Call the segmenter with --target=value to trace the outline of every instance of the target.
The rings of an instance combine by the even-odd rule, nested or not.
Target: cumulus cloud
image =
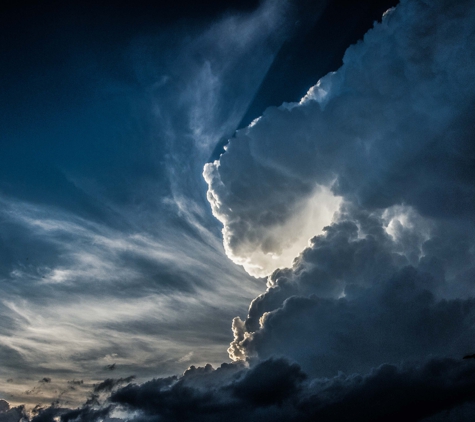
[[[213,210],[222,221],[231,221],[224,228],[224,239],[232,253],[252,259],[246,248],[248,236],[254,237],[254,247],[262,249],[271,225],[265,226],[256,216],[279,209],[275,201],[293,204],[308,200],[308,192],[298,186],[317,184],[329,186],[334,194],[342,197],[340,208],[322,234],[315,237],[290,268],[277,270],[268,277],[268,290],[253,301],[246,319],[235,318],[233,325],[235,340],[228,351],[232,359],[268,358],[278,352],[298,361],[306,371],[315,376],[331,376],[340,371],[365,371],[384,362],[397,362],[404,358],[421,359],[431,354],[443,356],[462,356],[475,348],[473,341],[475,246],[472,155],[473,135],[470,109],[475,100],[475,87],[470,72],[475,62],[474,44],[470,42],[475,26],[475,7],[468,3],[402,1],[396,9],[388,11],[362,41],[347,51],[342,68],[322,79],[299,104],[287,104],[269,111],[255,124],[238,134],[221,160],[205,168]],[[255,178],[253,185],[242,173],[244,166],[258,169],[270,177]],[[285,226],[290,217],[280,213],[277,225]],[[241,202],[253,211],[253,217],[241,212]]]
[[[290,222],[315,199],[315,190],[328,189],[335,196],[327,195],[317,200],[319,212],[328,209],[326,218],[313,218],[313,234],[317,234],[331,219],[331,213],[338,205],[337,196],[368,209],[384,208],[403,203],[414,206],[422,215],[442,218],[471,216],[474,210],[473,171],[471,164],[473,153],[472,115],[475,87],[472,70],[475,57],[473,34],[475,16],[474,5],[468,1],[453,3],[445,1],[428,2],[404,0],[398,7],[386,13],[382,21],[366,34],[363,40],[347,50],[340,69],[322,78],[299,103],[285,104],[277,108],[270,108],[248,128],[238,131],[219,160],[206,165],[203,174],[209,186],[208,195],[214,214],[224,225],[223,233],[227,254],[254,275],[268,274],[281,265],[278,259],[273,266],[271,260],[282,255],[309,232]]]
[[[236,318],[233,324],[235,339],[229,350],[232,359],[266,358],[277,353],[288,356],[300,363],[305,371],[314,376],[332,376],[340,372],[363,372],[383,362],[398,362],[405,359],[423,359],[429,355],[460,357],[475,349],[473,319],[475,315],[475,303],[472,286],[469,298],[445,298],[445,293],[455,281],[443,276],[444,266],[434,266],[431,273],[424,270],[427,262],[443,261],[447,256],[425,252],[417,267],[410,264],[410,257],[397,251],[399,245],[373,220],[370,234],[363,234],[354,221],[345,220],[326,228],[325,234],[312,239],[312,246],[303,252],[293,270],[277,270],[269,279],[270,288],[253,301],[245,321]],[[419,252],[425,251],[425,242]],[[357,222],[363,224],[360,218]]]
[[[384,420],[393,421],[406,420],[410,421],[437,420],[442,416],[449,420],[467,420],[474,403],[473,389],[475,385],[475,363],[450,359],[430,359],[419,364],[407,363],[396,365],[384,364],[362,374],[347,375],[343,373],[331,378],[309,378],[298,365],[281,358],[262,361],[248,369],[236,364],[224,364],[216,370],[210,367],[194,368],[180,377],[157,378],[141,385],[130,384],[112,393],[103,405],[87,404],[75,410],[51,407],[43,410],[34,418],[32,422],[49,422],[59,417],[61,421],[85,421],[92,422],[101,420],[128,421],[232,421],[246,420],[251,421],[265,420],[272,421],[379,421]]]
[[[282,355],[298,363],[318,393],[309,393],[284,417],[288,420],[434,420],[468,420],[474,399],[458,388],[445,391],[449,380],[475,348],[474,336],[475,298],[475,252],[473,146],[474,62],[475,6],[469,2],[428,2],[404,0],[397,8],[389,10],[362,41],[348,49],[341,69],[322,78],[300,102],[269,109],[247,128],[237,132],[221,158],[203,169],[213,213],[223,224],[224,243],[228,256],[254,276],[268,275],[267,291],[252,301],[247,318],[233,320],[234,339],[228,351],[232,360],[253,364],[249,374],[269,359]],[[316,210],[327,210],[325,218],[314,217],[305,228],[300,219],[315,199],[315,192],[327,193],[316,202]],[[411,392],[417,387],[424,394],[449,400],[439,406]],[[297,249],[306,237],[312,239],[290,266],[288,252]],[[288,268],[281,268],[284,259]]]
[[[9,403],[6,400],[0,399],[0,422],[18,422],[25,419],[22,418],[28,419],[28,417],[23,406],[15,407],[11,407]]]

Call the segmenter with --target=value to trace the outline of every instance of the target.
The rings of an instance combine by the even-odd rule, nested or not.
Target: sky
[[[6,2],[0,17],[0,422],[279,421],[468,421],[475,411],[475,359],[465,357],[475,354],[475,167],[473,117],[475,98],[475,5],[470,0],[329,1],[293,0],[173,2],[72,2],[46,1],[36,5]]]

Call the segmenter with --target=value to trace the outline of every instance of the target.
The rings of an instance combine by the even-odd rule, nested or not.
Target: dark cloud
[[[302,408],[310,412],[308,419],[355,421],[400,420],[417,421],[434,414],[474,400],[473,394],[469,391],[474,369],[473,365],[467,366],[457,360],[444,359],[434,360],[417,366],[408,365],[399,367],[387,364],[383,365],[364,376],[356,375],[348,377],[338,377],[318,387],[318,393],[311,395],[301,403]]]
[[[23,406],[14,407],[10,407],[10,404],[6,401],[0,399],[0,422],[20,422],[24,420],[28,420],[28,416]]]
[[[298,393],[301,382],[306,379],[306,376],[297,364],[289,364],[285,361],[281,359],[279,360],[268,360],[258,365],[241,380],[233,386],[233,395],[244,401],[248,401],[257,407],[262,407],[274,405],[282,406],[283,402]]]
[[[131,384],[115,392],[109,397],[108,404],[101,409],[85,406],[73,411],[52,408],[46,409],[35,418],[34,422],[52,420],[50,415],[61,416],[61,421],[79,420],[92,422],[113,414],[115,408],[126,414],[126,421],[211,421],[228,420],[309,421],[313,420],[328,421],[397,421],[401,420],[421,421],[431,417],[458,415],[462,421],[469,420],[467,409],[474,405],[475,367],[472,362],[445,358],[428,360],[419,364],[407,362],[399,365],[384,364],[364,374],[346,375],[342,373],[334,377],[309,379],[297,364],[281,359],[271,359],[257,364],[249,369],[244,369],[231,365],[224,365],[216,370],[199,368],[179,378],[175,377],[156,379],[140,385]]]
[[[51,407],[41,410],[38,414],[31,419],[31,422],[55,422],[59,416],[61,421],[68,422],[72,421],[83,422],[91,422],[105,419],[103,418],[109,413],[109,408],[105,408],[97,410],[90,408],[92,407],[85,406],[85,407],[73,410],[65,408]]]
[[[305,378],[298,366],[290,364],[283,360],[268,361],[248,371],[235,365],[224,365],[215,371],[209,368],[196,373],[197,368],[192,373],[188,372],[181,379],[171,378],[155,380],[140,386],[131,385],[119,391],[111,396],[111,402],[124,406],[131,411],[138,411],[143,414],[142,418],[158,418],[164,420],[219,420],[224,418],[232,421],[252,416],[255,410],[257,414],[277,415],[277,410],[281,406],[298,392],[300,382]],[[257,386],[254,381],[259,381]]]
[[[2,413],[7,412],[10,408],[10,406],[8,402],[4,400],[0,400],[0,413]]]
[[[255,356],[266,358],[278,353],[288,356],[300,363],[313,376],[333,376],[340,370],[348,372],[363,372],[383,362],[397,362],[403,359],[422,359],[429,354],[460,357],[475,349],[472,322],[475,312],[475,304],[470,280],[460,283],[464,275],[474,264],[473,256],[460,258],[474,243],[459,242],[459,252],[447,251],[447,244],[455,246],[456,233],[446,239],[435,237],[424,241],[424,224],[410,230],[410,239],[401,225],[395,238],[387,233],[382,216],[354,210],[348,214],[342,214],[341,220],[325,229],[325,234],[312,239],[312,246],[304,251],[291,269],[278,270],[269,277],[267,291],[252,302],[247,319],[241,321],[238,317],[233,324],[235,339],[229,350],[232,359],[245,359]],[[463,297],[454,297],[453,284],[463,284],[458,293]],[[431,248],[437,242],[441,246]]]
[[[115,379],[109,378],[94,386],[94,388],[93,392],[95,393],[108,392],[112,391],[115,387],[122,385],[120,384],[129,383],[136,378],[134,377],[136,376],[130,376],[126,378],[121,378]]]

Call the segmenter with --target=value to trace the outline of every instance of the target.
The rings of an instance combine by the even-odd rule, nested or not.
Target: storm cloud
[[[331,222],[331,214],[338,207],[337,197],[355,203],[366,209],[382,209],[399,204],[411,205],[424,216],[440,218],[469,218],[474,212],[472,112],[475,88],[473,76],[474,48],[473,31],[475,11],[471,1],[445,2],[402,1],[399,6],[388,11],[380,22],[345,53],[342,67],[322,78],[300,102],[270,108],[248,128],[238,131],[219,160],[205,166],[204,174],[209,186],[208,195],[214,214],[224,225],[223,236],[228,256],[255,275],[268,275],[278,267],[291,265],[284,253],[296,244],[303,250],[306,241]],[[305,216],[311,218],[313,233],[309,234],[308,221],[302,222]],[[317,209],[318,215],[309,214],[308,209]],[[284,255],[286,262],[278,261]]]
[[[224,252],[250,275],[267,278],[266,290],[251,302],[246,317],[236,317],[231,325],[234,338],[228,350],[231,363],[193,365],[181,375],[164,376],[192,358],[205,361],[207,348],[224,341],[222,322],[236,299],[240,305],[259,283],[226,260],[216,236],[217,228],[201,206],[200,184],[192,176],[224,135],[228,137],[250,103],[254,86],[261,81],[284,37],[286,4],[265,2],[248,18],[227,17],[182,48],[185,53],[172,63],[186,82],[176,109],[186,122],[167,113],[166,102],[154,102],[157,115],[166,116],[158,133],[168,133],[167,192],[161,210],[174,209],[177,215],[160,220],[161,239],[104,225],[56,211],[54,220],[20,202],[10,202],[4,213],[10,217],[9,229],[22,233],[18,226],[33,227],[35,233],[49,233],[57,251],[75,234],[75,242],[62,259],[74,259],[76,271],[35,267],[25,262],[9,274],[23,280],[26,274],[42,284],[76,292],[72,277],[94,292],[121,287],[113,296],[127,299],[110,310],[96,307],[81,320],[95,321],[93,337],[121,333],[144,349],[137,379],[121,374],[89,386],[89,399],[76,408],[58,402],[37,408],[28,418],[33,422],[114,421],[140,422],[179,421],[406,421],[472,420],[475,409],[475,361],[462,358],[475,353],[475,192],[473,110],[475,103],[475,4],[468,0],[402,0],[397,7],[389,9],[360,42],[348,48],[341,67],[320,79],[299,102],[272,107],[232,137],[221,155],[202,170],[213,215],[223,224]],[[100,355],[102,368],[115,368],[115,372],[136,369],[123,343],[113,341],[113,348],[99,344],[77,356],[76,364]],[[201,46],[209,47],[225,28],[239,29],[249,43],[226,37],[216,52],[217,61],[198,61],[191,78],[182,66],[190,52],[199,56]],[[35,308],[4,299],[0,310],[26,333],[33,324]],[[19,362],[29,358],[37,337],[13,338],[13,329],[0,332],[8,342],[3,352]],[[256,72],[229,113],[220,114],[226,102],[241,90],[234,84],[226,97],[226,86],[240,71],[243,58]],[[50,320],[60,313],[72,320],[85,309],[67,304],[48,313]],[[154,368],[161,344],[167,349],[156,378],[142,382],[140,375]],[[169,98],[180,84],[165,77],[154,88]],[[117,267],[127,276],[105,277],[100,287],[86,280],[85,273],[118,274]],[[229,61],[219,59],[228,48],[237,50]],[[144,268],[161,278],[157,288],[153,277],[143,277]],[[260,63],[249,52],[251,48],[268,59]],[[205,330],[213,341],[203,342],[197,331]],[[183,161],[192,151],[201,158],[195,162]],[[183,308],[200,311],[182,318]],[[137,280],[147,295],[134,292]],[[161,341],[151,341],[148,335],[157,333]],[[145,206],[143,226],[151,214]],[[12,411],[4,404],[0,416]],[[55,338],[64,338],[64,325]]]
[[[101,420],[128,421],[237,421],[241,420],[298,421],[316,420],[327,421],[378,421],[382,420],[435,421],[442,417],[446,420],[466,420],[474,406],[475,364],[459,360],[446,359],[431,359],[417,364],[409,363],[398,365],[384,364],[364,374],[346,375],[342,373],[334,377],[310,379],[297,364],[281,358],[265,360],[248,369],[232,364],[223,364],[219,369],[201,368],[186,372],[183,376],[155,379],[141,385],[131,384],[112,393],[107,404],[100,409],[87,406],[74,410],[49,408],[42,411],[34,418],[34,422],[49,422],[59,416],[62,421],[97,421]]]
[[[236,360],[257,357],[264,358],[277,354],[288,356],[300,363],[305,371],[315,376],[333,376],[340,372],[364,372],[377,365],[386,362],[399,362],[406,359],[423,359],[428,355],[459,357],[475,349],[473,320],[475,315],[475,301],[473,297],[473,279],[465,274],[473,272],[473,259],[451,276],[450,260],[444,249],[444,241],[417,237],[412,233],[412,246],[402,233],[394,239],[386,231],[382,219],[359,214],[359,218],[350,221],[347,215],[340,221],[324,229],[326,233],[312,239],[312,246],[303,252],[292,269],[277,270],[268,280],[269,289],[253,301],[246,321],[236,318],[233,324],[235,339],[229,350],[231,357]],[[465,244],[458,252],[457,259],[467,253]],[[458,283],[460,297],[452,297],[458,293],[450,287]],[[434,253],[429,248],[438,243],[438,247]],[[451,237],[450,244],[456,244]]]

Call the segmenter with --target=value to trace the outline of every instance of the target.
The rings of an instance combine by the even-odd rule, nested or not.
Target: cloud
[[[0,399],[0,422],[19,422],[22,420],[28,419],[28,415],[27,415],[23,406],[15,407],[11,407],[9,403],[6,400]]]
[[[104,418],[107,414],[109,410],[108,408],[97,410],[92,409],[88,407],[81,409],[73,410],[65,408],[50,407],[40,411],[39,414],[31,419],[32,422],[52,422],[59,418],[63,421],[67,422],[72,421],[77,421],[84,422],[95,421]]]
[[[473,254],[474,232],[459,224],[447,223],[422,218],[412,211],[402,215],[413,215],[403,225],[386,216],[392,212],[365,212],[360,209],[349,208],[330,226],[326,227],[323,234],[312,239],[311,246],[302,252],[291,269],[276,270],[268,279],[268,290],[252,302],[246,320],[236,318],[233,323],[234,339],[228,351],[233,360],[244,360],[254,358],[264,359],[279,353],[300,363],[304,370],[313,376],[331,376],[343,371],[351,373],[366,371],[384,362],[398,362],[405,359],[424,359],[427,355],[461,357],[475,349],[472,321],[475,312],[474,289],[472,276],[475,260]]]
[[[5,378],[13,378],[18,382],[9,390],[14,391],[16,402],[36,404],[36,399],[23,393],[46,374],[61,385],[74,377],[93,381],[106,366],[116,362],[120,376],[127,377],[137,367],[139,376],[146,376],[152,371],[174,372],[184,370],[185,364],[176,359],[194,350],[193,361],[200,364],[222,361],[226,357],[224,346],[229,340],[229,321],[236,312],[241,313],[258,290],[255,282],[247,283],[244,273],[226,261],[219,240],[206,229],[200,237],[169,227],[161,232],[161,239],[151,232],[120,230],[70,214],[55,208],[4,199],[1,213],[4,223],[0,244],[11,257],[0,264],[0,282],[3,294],[0,303],[0,313],[5,324],[0,327],[0,353],[4,367],[2,373]],[[54,400],[56,392],[47,390],[35,396],[41,402]],[[183,307],[195,309],[193,315],[180,312]],[[203,344],[203,329],[208,340]],[[85,392],[77,390],[76,399]],[[110,361],[107,357],[114,354],[118,356]],[[216,288],[216,279],[222,281]],[[223,304],[227,296],[229,305]]]
[[[353,421],[407,420],[411,421],[434,420],[443,415],[449,420],[458,420],[467,420],[474,401],[473,393],[475,364],[461,360],[433,358],[420,363],[383,364],[363,374],[346,375],[342,373],[330,378],[309,378],[296,363],[274,358],[261,362],[250,368],[226,364],[215,370],[211,368],[196,368],[180,377],[158,378],[140,385],[130,384],[112,393],[107,402],[101,407],[86,405],[75,410],[49,408],[42,411],[33,421],[51,422],[55,416],[61,416],[61,421],[78,420],[91,422],[109,417],[119,421],[135,421],[158,420],[166,422],[177,421],[259,420],[280,421],[334,420]]]
[[[473,151],[472,112],[475,90],[472,72],[475,55],[473,39],[474,9],[472,2],[465,1],[452,5],[444,1],[431,2],[403,1],[398,7],[386,13],[382,21],[365,35],[364,40],[350,47],[345,54],[342,68],[322,78],[300,102],[270,108],[248,128],[238,131],[219,160],[205,166],[204,175],[209,187],[208,196],[214,215],[224,224],[223,235],[227,255],[253,275],[267,275],[282,264],[278,258],[300,241],[300,236],[312,237],[302,228],[291,221],[315,201],[315,191],[329,189],[336,197],[326,195],[318,199],[318,210],[327,210],[327,218],[313,218],[313,235],[318,234],[323,227],[331,222],[331,214],[338,205],[337,196],[368,209],[386,208],[400,204],[411,205],[424,216],[441,218],[466,217],[473,215],[475,200],[473,188],[474,176],[471,161]]]
[[[109,392],[111,391],[118,386],[125,383],[130,383],[133,379],[134,381],[135,376],[131,376],[126,378],[121,378],[115,379],[109,378],[94,386],[94,388],[93,392],[96,393]]]
[[[427,407],[405,397],[403,393],[426,383],[425,377],[443,367],[449,380],[461,359],[475,349],[473,338],[475,254],[473,146],[472,110],[475,99],[475,85],[471,76],[475,59],[474,42],[475,6],[468,2],[453,4],[442,0],[430,3],[408,0],[387,12],[362,41],[347,50],[342,68],[322,78],[300,102],[269,109],[246,129],[238,131],[219,160],[205,166],[204,174],[214,215],[224,224],[223,235],[227,255],[254,276],[268,275],[268,290],[252,301],[247,318],[233,320],[234,340],[228,350],[233,360],[253,363],[282,356],[298,363],[305,374],[314,379],[313,387],[331,378],[331,388],[312,395],[300,420],[391,420],[451,417],[467,420],[473,401],[457,387],[445,396],[443,383],[433,382],[448,401],[438,409],[434,401]],[[312,226],[305,230],[299,216],[314,200],[317,210],[328,209],[326,219],[311,218]],[[311,240],[291,264],[286,254],[303,246],[306,235]],[[384,383],[392,381],[396,391],[393,405],[381,397],[393,397]],[[341,371],[353,376],[342,376],[343,386],[335,382]],[[329,192],[317,202],[315,192]],[[365,394],[373,397],[366,406]],[[449,409],[460,405],[453,414]]]
[[[178,359],[178,362],[187,362],[191,360],[194,353],[192,350],[191,352],[190,352]]]
[[[163,377],[118,388],[130,378],[106,379],[77,410],[57,404],[39,411],[33,421],[73,420],[186,421],[422,420],[426,418],[466,418],[473,408],[474,362],[461,358],[475,350],[473,330],[475,274],[472,108],[475,96],[473,79],[475,7],[471,2],[405,0],[346,53],[342,68],[321,79],[299,103],[269,109],[246,129],[238,131],[219,160],[204,167],[213,214],[222,222],[226,254],[255,276],[268,275],[267,291],[252,301],[247,318],[233,320],[234,339],[229,350],[233,364],[192,366],[181,376]],[[196,95],[197,107],[183,107],[188,118],[173,120],[175,108],[156,104],[162,132],[171,134],[170,189],[162,203],[178,211],[174,218],[160,220],[161,238],[142,233],[148,217],[123,231],[63,213],[48,215],[21,205],[8,215],[15,229],[28,227],[62,251],[61,260],[43,275],[37,265],[21,263],[7,273],[18,281],[33,280],[29,300],[19,300],[13,287],[0,309],[14,321],[15,330],[0,333],[5,346],[0,351],[26,363],[42,362],[41,370],[65,371],[60,360],[52,359],[50,345],[54,339],[56,355],[65,352],[71,376],[117,363],[116,371],[139,370],[138,377],[158,367],[162,373],[173,373],[187,359],[223,361],[215,348],[227,339],[221,321],[245,300],[239,286],[249,293],[256,290],[247,277],[225,261],[215,237],[216,231],[200,205],[199,183],[189,177],[196,169],[189,162],[190,151],[207,154],[217,137],[227,132],[214,123],[226,120],[217,111],[227,82],[240,71],[232,67],[249,54],[247,47],[225,42],[222,47],[242,51],[227,66],[201,59],[192,68],[198,76],[183,85],[183,104]],[[248,28],[246,20],[230,19],[210,30],[213,39],[229,28],[242,28],[244,40],[256,33],[270,3],[265,3]],[[155,87],[166,99],[182,82],[163,77]],[[44,307],[44,291],[61,300],[52,306]],[[251,85],[259,79],[272,59],[270,52]],[[131,216],[137,208],[121,208],[121,216]],[[84,349],[76,349],[77,338],[83,339]],[[211,130],[204,120],[211,114]],[[200,40],[209,47],[208,34]],[[76,300],[87,297],[87,305]]]
[[[0,421],[3,422],[20,422],[25,415],[22,409],[16,408],[14,408],[5,413],[0,413]]]

